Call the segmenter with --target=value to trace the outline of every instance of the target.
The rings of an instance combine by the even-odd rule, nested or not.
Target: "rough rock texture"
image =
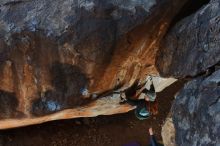
[[[13,119],[8,119],[0,120],[0,129],[5,129],[12,128],[29,125],[37,124],[49,121],[61,119],[67,119],[83,117],[94,117],[100,115],[109,115],[122,113],[127,112],[135,108],[136,107],[125,104],[122,104],[124,105],[119,104],[120,98],[118,93],[117,95],[105,97],[95,101],[95,102],[82,106],[76,107],[71,109],[67,109],[43,116],[33,117],[29,118]]]
[[[173,122],[173,120],[171,116],[171,112],[166,119],[164,124],[162,128],[161,135],[162,135],[163,143],[165,146],[176,146],[175,138],[176,138],[175,132],[175,128]]]
[[[214,65],[220,61],[220,48],[219,50],[220,42],[220,37],[219,33],[220,27],[220,0],[212,0],[210,3],[204,6],[198,11],[194,14],[179,22],[166,36],[159,50],[157,58],[157,67],[159,71],[162,76],[171,76],[179,78],[180,77],[190,76],[194,76],[205,71],[208,68]]]
[[[220,0],[212,0],[207,4],[194,14],[179,22],[167,34],[158,52],[157,60],[156,62],[158,70],[162,76],[171,76],[181,78],[188,76],[192,76],[196,79],[186,84],[184,88],[180,91],[175,100],[175,102],[172,108],[172,116],[176,133],[176,144],[179,146],[219,146],[220,144],[220,94],[220,72],[219,68],[220,54],[220,37],[219,33],[220,27]]]
[[[109,99],[104,103],[97,100],[92,103],[90,99],[84,99],[81,94],[82,89],[88,88],[91,93],[100,93],[121,87],[128,87],[139,78],[143,79],[148,74],[157,74],[155,67],[155,58],[158,45],[165,32],[171,20],[187,0],[180,1],[170,0],[157,1],[155,0],[116,0],[62,0],[0,0],[0,7],[0,107],[1,111],[0,116],[1,124],[0,128],[4,128],[3,123],[7,123],[9,119],[16,123],[29,124],[58,119],[85,116],[96,116],[96,112],[86,113],[82,114],[74,113],[70,116],[64,116],[65,109],[71,109],[79,107],[88,107],[88,112],[90,108],[100,110],[102,114],[109,114],[125,112],[133,108],[127,105],[121,106],[117,103],[112,104]],[[55,113],[56,116],[49,118],[48,114]],[[38,121],[34,121],[34,117],[43,118]],[[111,110],[118,106],[120,110]],[[56,115],[59,110],[62,113]],[[109,108],[102,108],[108,106],[109,104]]]
[[[173,118],[176,130],[176,142],[178,146],[220,146],[220,70],[214,72],[211,76],[204,78],[200,77],[186,84],[184,88],[179,93],[176,98],[172,111],[173,111]]]

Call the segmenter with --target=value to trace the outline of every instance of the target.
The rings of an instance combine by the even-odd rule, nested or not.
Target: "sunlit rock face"
[[[84,99],[82,95],[82,90],[87,89],[92,93],[100,93],[111,90],[117,87],[125,88],[130,86],[137,79],[144,79],[149,74],[159,74],[155,68],[155,58],[159,43],[167,29],[171,20],[175,16],[186,1],[165,0],[161,1],[151,0],[86,0],[75,0],[71,1],[67,0],[48,0],[44,1],[40,0],[31,1],[11,0],[1,0],[0,3],[0,104],[0,129],[21,126],[58,119],[89,116],[96,116],[100,114],[111,114],[125,112],[134,108],[128,105],[121,106],[117,103],[118,99],[113,100],[100,99],[93,101],[90,99]]]
[[[176,144],[175,137],[176,139],[176,135],[174,134],[176,134],[174,126],[172,116],[171,118],[171,114],[169,114],[165,121],[163,126],[162,128],[161,135],[163,140],[163,144],[166,146],[177,146]]]

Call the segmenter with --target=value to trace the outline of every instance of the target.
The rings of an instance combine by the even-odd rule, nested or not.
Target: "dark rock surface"
[[[173,121],[175,126],[176,132],[176,142],[178,146],[220,146],[220,69],[208,77],[200,77],[186,84],[184,88],[180,91],[176,97],[176,99],[172,108],[173,116]]]
[[[212,0],[206,5],[205,5],[196,12],[176,24],[166,35],[160,46],[157,57],[156,63],[158,70],[162,76],[175,77],[180,78],[189,77],[194,79],[185,85],[185,87],[177,94],[172,110],[172,115],[175,131],[176,132],[167,130],[162,135],[175,135],[175,141],[178,146],[220,146],[220,72],[219,68],[220,54],[220,0]],[[169,139],[165,141],[172,141],[172,138]],[[165,146],[171,145],[169,144]]]
[[[157,67],[159,71],[162,76],[171,76],[179,78],[180,77],[191,76],[195,76],[205,71],[210,67],[214,65],[220,61],[220,37],[219,33],[220,27],[220,0],[211,0],[210,3],[204,6],[198,11],[194,14],[177,23],[166,36],[159,50],[157,58]]]
[[[79,106],[85,102],[81,97],[80,89],[92,87],[98,80],[94,84],[94,80],[100,79],[111,59],[113,54],[117,39],[122,35],[130,31],[131,29],[140,24],[151,14],[151,8],[157,4],[155,0],[145,1],[125,1],[81,0],[66,1],[55,0],[38,0],[34,1],[26,0],[3,0],[0,4],[0,52],[1,84],[0,89],[14,95],[16,101],[10,102],[4,101],[9,105],[1,105],[1,108],[8,108],[6,112],[1,112],[1,117],[5,117],[12,118],[16,110],[22,112],[27,116],[36,115],[40,116],[64,109]],[[12,104],[17,101],[18,103],[11,110]],[[6,97],[1,94],[1,98]]]
[[[18,105],[18,101],[14,94],[8,92],[0,91],[0,111],[3,113],[7,113],[5,114],[0,114],[0,118],[5,118],[17,116],[18,113],[16,109]]]

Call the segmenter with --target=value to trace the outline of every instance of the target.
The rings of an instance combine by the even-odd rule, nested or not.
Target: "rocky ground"
[[[148,142],[148,129],[151,125],[154,128],[156,136],[161,141],[161,127],[169,111],[175,94],[183,85],[183,81],[179,81],[166,89],[162,92],[158,94],[159,104],[159,114],[156,116],[144,121],[140,121],[135,118],[133,111],[126,114],[117,115],[109,116],[101,116],[94,118],[75,119],[71,120],[56,121],[50,122],[40,125],[36,125],[22,128],[0,131],[0,146],[118,146],[135,140],[139,142],[143,145],[146,145]]]

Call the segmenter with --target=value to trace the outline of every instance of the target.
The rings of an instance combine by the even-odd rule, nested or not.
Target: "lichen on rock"
[[[161,48],[158,53],[157,60],[157,67],[159,71],[162,76],[172,76],[177,78],[181,78],[187,76],[195,76],[207,70],[207,68],[211,67],[218,63],[220,59],[220,51],[219,47],[220,43],[219,31],[220,27],[220,12],[219,1],[212,1],[204,6],[194,14],[191,15],[176,24],[168,33],[161,44]]]
[[[215,146],[220,145],[220,130],[219,132],[220,126],[220,97],[219,99],[220,91],[220,85],[219,87],[220,79],[220,69],[208,77],[200,77],[186,84],[184,88],[181,90],[177,96],[172,109],[173,115],[173,121],[175,125],[176,133],[176,141],[177,145],[182,146],[188,145],[192,146],[205,145],[211,145]]]

